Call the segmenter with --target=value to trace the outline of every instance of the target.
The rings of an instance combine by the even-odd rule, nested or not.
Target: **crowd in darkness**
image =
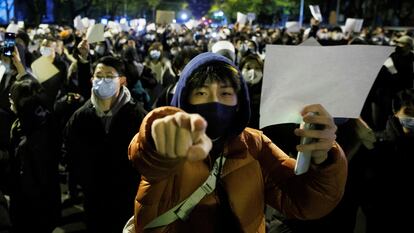
[[[298,45],[310,38],[315,38],[322,46],[355,45],[395,46],[395,50],[381,69],[369,93],[360,117],[356,119],[334,119],[338,128],[336,141],[342,146],[348,161],[347,181],[342,199],[333,211],[324,217],[314,220],[292,219],[267,205],[266,210],[266,232],[353,232],[358,208],[362,209],[366,217],[366,232],[381,232],[385,229],[404,229],[409,222],[408,217],[398,213],[409,213],[412,196],[407,187],[412,177],[410,170],[412,156],[410,144],[414,141],[414,73],[413,33],[409,31],[393,31],[378,27],[363,27],[359,33],[344,32],[339,26],[323,26],[313,18],[309,27],[292,32],[283,28],[263,28],[258,25],[235,25],[214,28],[203,24],[190,29],[184,26],[158,25],[155,29],[139,31],[133,28],[123,30],[106,27],[103,41],[90,43],[86,40],[86,32],[66,25],[20,29],[16,34],[16,45],[12,56],[1,55],[0,68],[0,232],[32,232],[47,233],[59,226],[63,203],[82,204],[85,210],[85,222],[89,232],[120,232],[130,217],[134,215],[134,201],[140,181],[140,171],[132,166],[128,146],[147,114],[158,107],[170,105],[184,68],[197,55],[210,52],[226,57],[237,68],[247,84],[251,113],[248,127],[261,130],[287,154],[295,155],[299,138],[294,135],[295,124],[283,124],[259,129],[261,91],[267,44]],[[42,56],[57,68],[59,73],[40,83],[31,70],[31,64]],[[60,183],[67,183],[69,190],[63,201]],[[0,27],[0,33],[4,34],[5,29]]]

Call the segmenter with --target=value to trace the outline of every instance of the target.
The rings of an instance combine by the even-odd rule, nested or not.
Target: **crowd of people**
[[[410,170],[412,156],[409,145],[414,141],[414,72],[413,34],[406,31],[387,31],[382,28],[363,28],[359,34],[343,32],[341,28],[323,26],[313,19],[309,28],[294,32],[283,29],[238,24],[216,28],[200,25],[191,29],[160,25],[154,30],[136,30],[122,31],[106,28],[105,40],[89,44],[84,31],[67,26],[20,29],[16,36],[16,45],[12,57],[1,54],[0,75],[0,232],[24,232],[47,233],[59,226],[62,206],[60,183],[65,182],[69,187],[67,203],[80,203],[84,206],[87,232],[191,232],[353,232],[359,207],[366,215],[366,232],[398,231],[409,225],[408,217],[398,213],[408,212],[411,194],[407,186],[413,176]],[[302,115],[305,122],[323,125],[319,130],[305,130],[292,123],[259,128],[260,101],[267,44],[298,45],[311,37],[324,46],[363,44],[395,46],[394,51],[379,72],[358,119],[333,118],[320,104],[303,106]],[[45,81],[39,82],[30,65],[43,55],[60,71]],[[312,164],[308,172],[297,177],[294,173],[296,151],[311,151]],[[319,139],[308,145],[299,145],[300,136]],[[312,117],[308,112],[318,112]]]

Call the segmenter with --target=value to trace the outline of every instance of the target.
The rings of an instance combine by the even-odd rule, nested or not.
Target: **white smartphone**
[[[296,161],[294,172],[296,175],[300,175],[305,173],[308,171],[311,161],[311,152],[298,152],[297,156]],[[300,124],[300,128],[303,129],[311,130],[316,129],[316,126],[317,125],[303,122]],[[300,144],[308,144],[313,142],[314,140],[313,138],[303,137],[302,137],[300,141]],[[316,113],[312,113],[313,115]]]

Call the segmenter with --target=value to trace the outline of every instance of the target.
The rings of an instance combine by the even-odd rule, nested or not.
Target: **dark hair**
[[[16,33],[16,38],[20,38],[24,43],[26,47],[28,46],[30,42],[30,38],[28,34],[24,31],[23,30],[19,30],[17,34]]]
[[[16,81],[11,87],[10,90],[10,97],[14,103],[15,106],[17,111],[21,113],[24,108],[28,107],[29,103],[40,101],[40,95],[44,90],[40,83],[36,80],[34,79],[29,78],[25,79]]]
[[[178,54],[173,58],[172,63],[172,67],[175,73],[177,74],[178,72],[183,70],[186,64],[196,56],[200,53],[196,50],[191,48],[185,48],[178,52]]]
[[[124,76],[125,74],[125,65],[123,61],[115,57],[109,56],[104,56],[97,60],[94,66],[94,70],[98,64],[103,64],[103,65],[112,67],[117,71],[120,76]]]
[[[354,38],[350,41],[349,42],[350,45],[368,45],[368,42],[365,41],[364,38],[360,37],[356,37]]]
[[[225,63],[214,61],[216,62],[207,63],[201,66],[194,71],[191,76],[187,81],[187,93],[185,93],[185,98],[187,101],[192,89],[193,90],[202,87],[206,83],[214,81],[222,82],[227,83],[229,82],[235,90],[239,98],[240,98],[241,83],[239,77],[239,73],[237,69],[230,65]]]
[[[397,93],[395,97],[392,102],[392,106],[394,113],[398,112],[402,107],[410,106],[414,106],[414,89],[406,89]]]
[[[243,57],[240,62],[239,67],[239,69],[242,69],[245,65],[247,62],[252,60],[257,62],[262,68],[263,70],[264,64],[259,55],[255,54],[250,54],[248,55]]]
[[[48,100],[44,89],[41,85],[35,78],[26,76],[23,80],[16,81],[10,88],[10,98],[13,100],[15,109],[17,110],[17,116],[19,120],[21,128],[23,133],[29,134],[40,127],[48,123],[51,118],[51,112],[48,106]]]
[[[191,76],[187,81],[189,89],[193,89],[201,87],[207,82],[217,81],[225,83],[229,81],[233,88],[238,92],[241,88],[241,83],[240,83],[238,70],[232,66],[228,64],[219,62],[211,62],[213,63],[208,63],[202,66],[195,70]]]

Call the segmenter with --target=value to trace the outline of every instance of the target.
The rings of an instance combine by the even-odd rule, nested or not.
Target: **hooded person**
[[[323,124],[326,128],[311,135],[327,143],[318,143],[298,147],[298,151],[318,149],[312,153],[313,164],[307,174],[295,176],[294,171],[295,161],[276,146],[260,131],[246,127],[250,117],[249,96],[247,86],[239,70],[228,58],[214,53],[203,53],[192,59],[183,70],[170,106],[157,108],[150,112],[143,121],[139,131],[132,140],[129,147],[129,158],[142,176],[135,203],[135,214],[126,228],[135,233],[149,232],[265,232],[265,223],[264,212],[265,204],[269,204],[290,218],[311,219],[319,218],[329,212],[339,202],[344,189],[346,173],[346,160],[340,146],[334,142],[336,127],[328,113],[319,105],[308,105],[303,110],[303,115],[310,111],[320,113],[315,117],[303,117],[306,122]],[[311,136],[307,130],[296,129],[295,133],[300,136]]]

